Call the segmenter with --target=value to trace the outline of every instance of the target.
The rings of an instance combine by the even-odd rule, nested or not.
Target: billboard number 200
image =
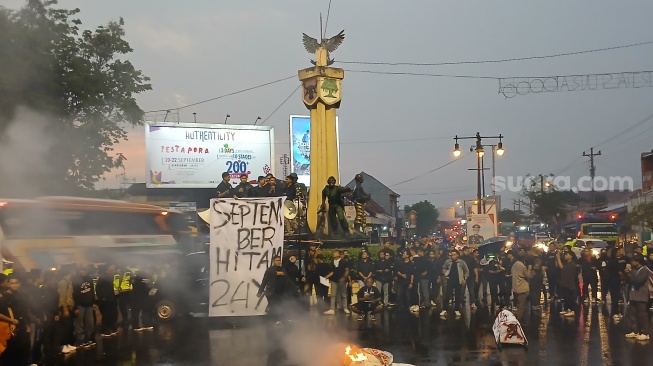
[[[227,173],[247,173],[247,163],[244,161],[228,161],[226,162],[227,168]]]

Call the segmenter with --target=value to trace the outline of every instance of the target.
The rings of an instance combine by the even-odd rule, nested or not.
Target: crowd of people
[[[19,273],[9,270],[0,275],[0,365],[24,366],[31,365],[59,364],[64,355],[95,347],[97,337],[108,338],[114,337],[120,332],[131,329],[136,332],[152,330],[154,318],[154,302],[151,295],[153,281],[157,278],[149,268],[118,268],[112,264],[96,267],[92,265],[82,266],[69,265],[55,271],[43,271],[36,269],[26,273]]]
[[[390,242],[386,242],[378,253],[378,258],[372,259],[370,251],[363,247],[358,259],[350,258],[348,250],[333,250],[332,260],[327,261],[315,245],[309,248],[305,267],[301,271],[294,255],[282,267],[299,289],[310,296],[311,305],[318,305],[327,316],[339,312],[359,314],[359,320],[370,319],[387,308],[417,312],[436,307],[444,319],[450,315],[461,318],[461,311],[466,306],[473,310],[480,306],[491,306],[495,312],[505,309],[513,311],[523,326],[528,326],[528,312],[545,311],[543,304],[552,303],[551,309],[556,309],[562,317],[574,319],[582,307],[603,305],[615,322],[620,322],[625,311],[629,316],[627,337],[646,342],[649,338],[648,312],[653,311],[653,291],[653,249],[644,255],[640,246],[627,256],[624,247],[611,247],[596,251],[589,244],[578,257],[568,243],[552,243],[544,250],[537,247],[505,248],[482,256],[477,251],[465,245],[459,250],[455,248],[441,248],[429,239],[398,247],[396,254]],[[357,296],[351,296],[355,281],[359,282]]]
[[[307,191],[306,186],[298,182],[298,177],[296,173],[292,173],[286,177],[283,181],[279,181],[272,173],[265,176],[259,176],[255,185],[249,182],[247,174],[241,174],[239,178],[240,182],[234,187],[231,183],[231,175],[227,172],[222,172],[222,180],[217,188],[217,198],[245,198],[268,197],[276,197],[285,196],[290,200],[294,200],[298,195],[305,195]]]

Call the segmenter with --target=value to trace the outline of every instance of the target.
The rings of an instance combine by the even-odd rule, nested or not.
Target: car
[[[606,249],[610,246],[608,243],[602,240],[594,239],[576,239],[576,241],[571,249],[579,259],[582,255],[582,251],[589,245],[593,246],[592,247],[592,254],[596,257],[598,257],[601,249]]]
[[[171,321],[180,314],[194,314],[198,316],[202,316],[208,313],[209,285],[209,255],[207,251],[201,251],[188,254],[179,259],[173,266],[170,275],[157,281],[154,286],[155,315],[158,320],[164,322]]]

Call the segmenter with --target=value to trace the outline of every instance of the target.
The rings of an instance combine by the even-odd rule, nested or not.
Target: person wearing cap
[[[293,172],[286,177],[285,181],[286,187],[285,192],[287,200],[291,200],[300,199],[306,197],[307,191],[306,186],[303,184],[298,182],[298,178],[297,174]]]
[[[337,185],[335,177],[330,176],[327,181],[328,184],[324,188],[322,192],[322,210],[324,210],[328,201],[328,217],[330,233],[332,235],[336,233],[338,228],[339,223],[345,235],[349,235],[349,225],[344,214],[344,207],[343,194],[351,191],[351,189]]]
[[[625,336],[628,338],[635,338],[639,341],[647,341],[650,339],[649,330],[649,319],[647,311],[647,306],[649,299],[649,291],[648,284],[651,273],[645,265],[645,260],[643,256],[639,255],[635,255],[630,266],[626,267],[625,272],[629,281],[629,300],[628,311],[629,321],[632,331]]]
[[[476,245],[480,244],[484,241],[484,237],[479,234],[481,226],[478,224],[474,224],[472,227],[472,235],[469,236],[467,242],[468,244],[472,244]]]

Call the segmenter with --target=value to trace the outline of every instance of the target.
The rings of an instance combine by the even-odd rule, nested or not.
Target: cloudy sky
[[[530,94],[507,99],[500,93],[496,77],[572,75],[652,70],[653,44],[553,58],[506,62],[432,66],[336,64],[346,70],[340,115],[341,171],[344,180],[363,170],[389,185],[401,195],[401,205],[427,199],[439,207],[453,205],[456,200],[475,198],[476,187],[474,158],[470,156],[429,174],[424,174],[452,160],[453,135],[504,135],[505,155],[496,161],[496,175],[503,176],[549,173],[579,177],[587,174],[587,162],[580,155],[593,146],[603,151],[596,161],[599,176],[632,176],[638,189],[641,183],[639,153],[653,148],[653,119],[631,127],[653,114],[653,88],[623,89]],[[341,61],[424,63],[494,60],[559,54],[653,41],[653,2],[600,0],[552,1],[414,1],[332,0],[327,32],[328,37],[345,28],[346,40],[332,56]],[[329,1],[263,0],[231,1],[186,1],[146,0],[76,1],[59,1],[62,7],[80,7],[83,26],[92,27],[123,17],[126,23],[126,38],[135,50],[128,58],[152,80],[153,90],[137,97],[145,111],[175,108],[289,76],[308,66],[311,56],[302,48],[301,33],[318,37],[320,12],[326,18]],[[227,113],[232,124],[252,124],[257,116],[268,117],[299,84],[295,78],[263,88],[179,111],[181,122],[191,122],[195,111],[199,122],[222,123]],[[288,115],[306,113],[298,92],[265,122],[275,128],[277,155],[288,152]],[[130,141],[116,149],[127,154],[126,173],[129,178],[144,182],[145,158],[142,129],[130,133]],[[465,78],[361,73],[356,71],[483,76],[493,78]],[[120,185],[115,172],[102,184],[107,187]],[[7,7],[19,7],[23,1],[2,0]],[[464,151],[472,144],[472,140],[460,142]],[[506,195],[503,206],[513,206],[507,202],[514,196]],[[405,184],[394,184],[417,177]]]

